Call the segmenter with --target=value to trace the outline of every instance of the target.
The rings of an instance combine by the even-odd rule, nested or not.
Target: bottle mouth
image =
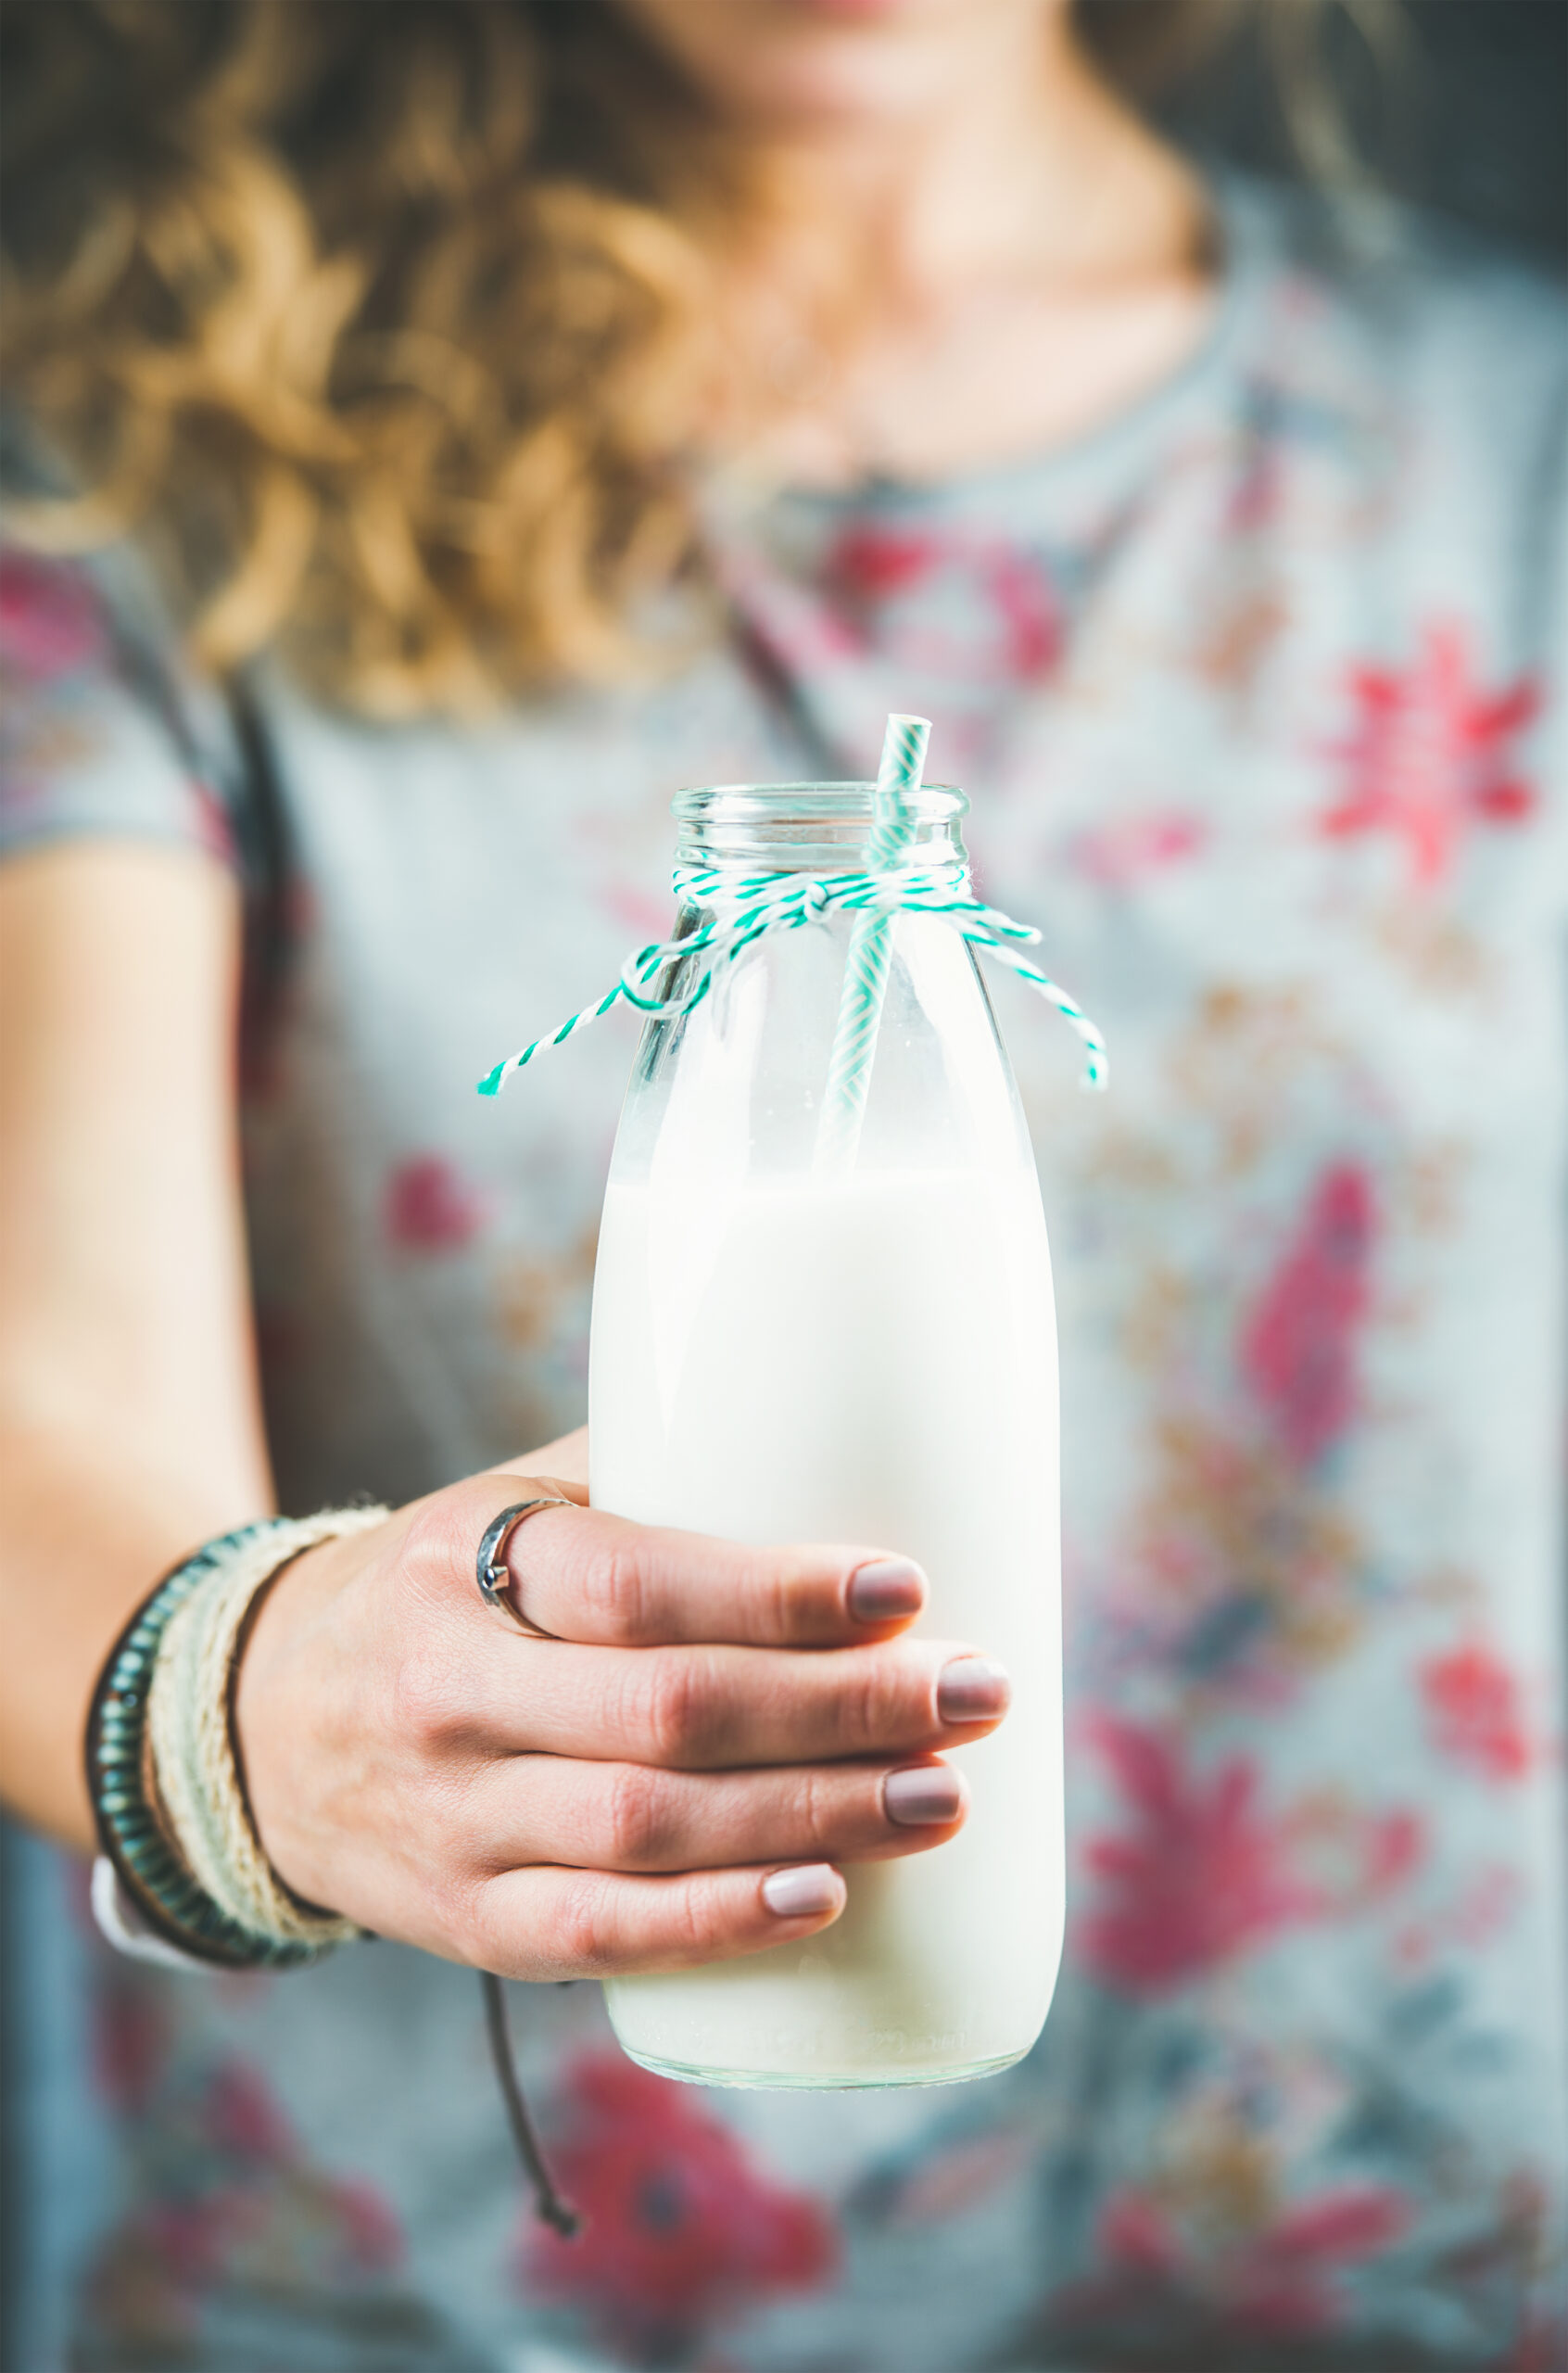
[[[744,865],[768,870],[828,873],[854,871],[864,864],[874,819],[876,785],[869,781],[731,784],[681,790],[671,803],[678,831],[677,861],[696,865]],[[908,843],[895,862],[929,862],[933,855],[967,863],[960,826],[970,806],[966,794],[957,787],[926,783],[908,795],[904,803],[912,822]]]

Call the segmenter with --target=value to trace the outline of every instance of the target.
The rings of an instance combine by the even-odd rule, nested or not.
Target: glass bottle
[[[1016,1088],[970,948],[939,918],[900,912],[854,1166],[823,1170],[818,1134],[853,918],[833,908],[819,921],[757,940],[688,1013],[644,1028],[616,1140],[598,1255],[590,1356],[590,1479],[594,1504],[634,1519],[761,1542],[846,1541],[913,1556],[930,1580],[921,1630],[998,1656],[1013,1679],[1013,1707],[996,1734],[954,1752],[972,1792],[967,1825],[950,1843],[898,1861],[845,1865],[847,1910],[816,1936],[698,1970],[613,1981],[607,1998],[617,2037],[633,2058],[670,2077],[751,2087],[862,2087],[951,2081],[1000,2070],[1026,2053],[1043,2024],[1060,1954],[1063,1895],[1056,1355],[1050,1268],[1038,1182]],[[858,871],[871,828],[873,786],[836,783],[688,790],[675,800],[682,860],[742,873]],[[961,792],[926,785],[912,796],[915,831],[899,864],[964,861]],[[706,919],[687,907],[677,936]],[[689,985],[678,966],[664,994]]]

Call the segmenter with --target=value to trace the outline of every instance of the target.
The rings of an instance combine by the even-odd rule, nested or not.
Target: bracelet
[[[229,1968],[297,1966],[362,1933],[351,1923],[299,1903],[272,1870],[256,1833],[241,1783],[233,1733],[233,1690],[244,1630],[264,1587],[311,1545],[380,1523],[385,1507],[324,1511],[310,1519],[259,1519],[205,1544],[169,1573],[131,1618],[105,1662],[89,1710],[85,1745],[87,1777],[101,1851],[130,1912],[118,1928],[149,1935],[171,1954]]]

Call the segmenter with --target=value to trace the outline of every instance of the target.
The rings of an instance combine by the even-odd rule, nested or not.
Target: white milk
[[[931,1581],[922,1631],[972,1645],[1005,1663],[1016,1694],[998,1732],[953,1755],[968,1778],[973,1804],[962,1833],[944,1846],[893,1862],[845,1866],[850,1901],[840,1921],[813,1938],[692,1972],[617,1981],[607,1989],[613,2024],[628,2053],[666,2075],[749,2086],[864,2086],[950,2080],[1003,2067],[1031,2048],[1055,1984],[1063,1917],[1056,1370],[1049,1262],[1037,1185],[1022,1164],[1005,1171],[869,1171],[841,1183],[803,1176],[702,1187],[656,1173],[656,1186],[612,1185],[606,1200],[595,1286],[590,1399],[593,1502],[635,1519],[765,1543],[808,1540],[865,1543],[917,1558]]]

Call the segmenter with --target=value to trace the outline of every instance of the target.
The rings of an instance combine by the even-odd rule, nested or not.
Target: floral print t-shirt
[[[714,513],[727,639],[662,690],[561,696],[481,727],[373,727],[313,704],[263,668],[235,706],[183,673],[129,554],[71,568],[13,552],[4,577],[8,846],[119,835],[202,847],[242,871],[255,928],[242,1072],[255,1308],[282,1505],[297,1511],[366,1491],[398,1501],[579,1422],[596,1217],[629,1047],[609,1021],[492,1105],[472,1085],[503,1051],[585,1003],[668,918],[669,796],[683,782],[866,775],[891,707],[933,717],[932,773],[967,785],[983,895],[1043,927],[1045,958],[1107,1030],[1112,1093],[1079,1095],[1074,1044],[1005,982],[994,992],[1035,1135],[1059,1278],[1069,1646],[1069,1948],[1043,2041],[1012,2072],[957,2088],[836,2096],[707,2092],[662,2082],[620,2057],[592,1986],[512,1990],[523,2071],[586,2236],[562,2243],[525,2212],[467,1973],[381,1942],[280,1977],[171,1974],[116,1959],[90,1929],[80,1871],[26,1841],[12,1849],[27,2272],[21,2373],[1063,2373],[1549,2368],[1565,2363],[1562,1627],[1568,872],[1558,657],[1568,342],[1548,287],[1411,228],[1246,186],[1226,191],[1227,273],[1204,348],[1161,389],[1069,451],[935,488],[882,483]]]

